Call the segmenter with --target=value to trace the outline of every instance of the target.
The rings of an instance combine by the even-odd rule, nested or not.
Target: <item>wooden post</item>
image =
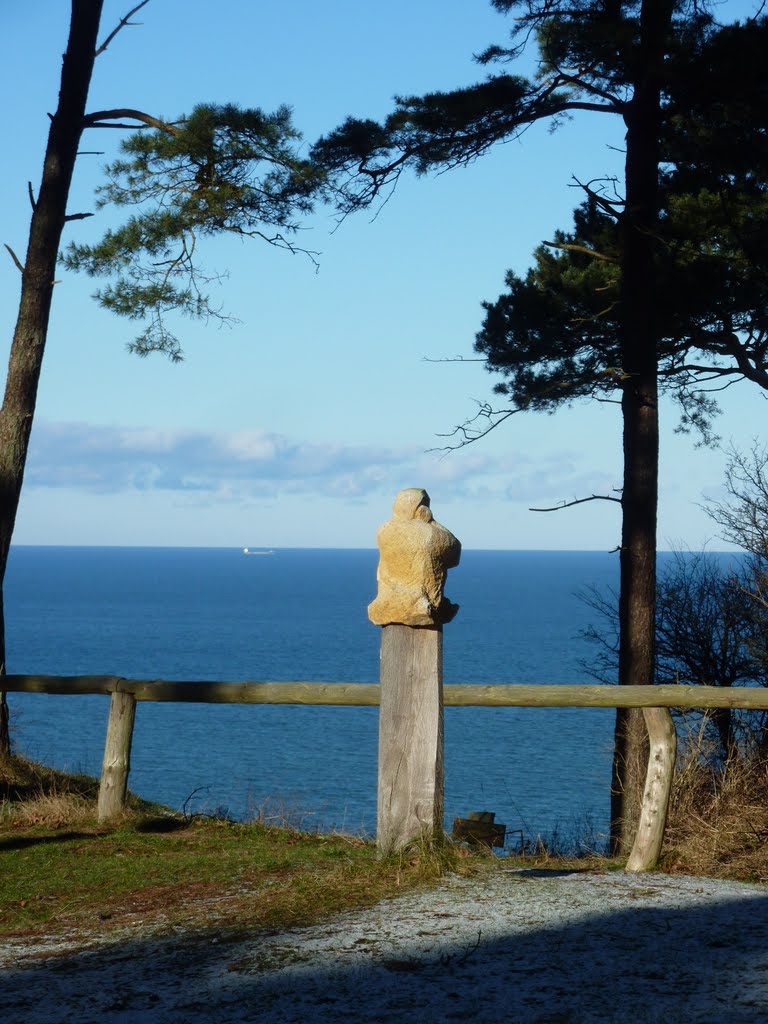
[[[643,713],[650,740],[650,752],[638,829],[626,867],[627,871],[639,872],[652,870],[657,866],[662,846],[675,765],[677,738],[671,715],[667,708],[644,708]]]
[[[98,801],[97,816],[99,823],[118,814],[124,809],[130,765],[130,757],[135,716],[136,700],[132,694],[121,692],[112,692]]]
[[[443,742],[442,627],[412,627],[399,624],[383,626],[381,642],[381,687],[379,729],[377,842],[380,853],[390,853],[421,837],[431,838],[442,833],[444,783]]]
[[[442,627],[458,612],[458,606],[448,601],[443,592],[447,570],[459,563],[461,545],[451,533],[433,519],[428,493],[418,487],[397,492],[392,519],[379,528],[377,536],[380,558],[377,572],[378,594],[367,610],[371,621],[382,628],[381,646],[377,842],[381,854],[393,852],[420,838],[432,839],[442,834],[444,778],[443,737]]]

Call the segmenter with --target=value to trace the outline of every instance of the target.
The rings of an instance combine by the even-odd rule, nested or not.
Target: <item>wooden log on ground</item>
[[[104,821],[120,813],[125,807],[135,713],[136,701],[131,694],[114,692],[111,699],[98,801],[97,814],[99,822]]]
[[[383,626],[381,640],[381,702],[379,720],[379,753],[377,819],[377,846],[382,855],[392,852],[423,836],[429,838],[442,832],[444,779],[443,759],[442,628],[418,628],[396,624]]]
[[[665,708],[644,708],[643,713],[650,740],[649,759],[638,829],[626,867],[627,871],[640,872],[653,870],[657,866],[662,846],[674,773],[677,739],[671,713]]]

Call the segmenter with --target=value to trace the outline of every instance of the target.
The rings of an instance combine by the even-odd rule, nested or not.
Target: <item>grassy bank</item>
[[[434,883],[447,871],[478,875],[511,863],[454,847],[412,849],[397,857],[379,861],[373,844],[351,836],[314,834],[258,822],[243,824],[203,817],[183,817],[132,797],[126,814],[108,826],[97,824],[94,814],[98,783],[91,778],[55,772],[19,757],[0,767],[0,934],[79,933],[109,937],[125,930],[173,931],[179,928],[196,932],[250,929],[281,929],[313,922],[340,911],[370,905],[379,900]],[[731,765],[725,774],[715,772],[706,760],[691,758],[678,772],[661,866],[662,870],[750,881],[768,881],[768,763],[755,758]],[[621,864],[597,857],[569,861],[541,844],[535,854],[513,862],[530,867],[612,869]]]
[[[446,868],[468,873],[490,869],[489,857],[462,857],[456,849],[412,850],[401,856],[378,861],[373,844],[348,836],[311,834],[257,823],[241,824],[201,817],[184,818],[132,798],[127,814],[110,826],[98,825],[94,817],[97,782],[84,776],[67,776],[17,758],[0,770],[0,933],[75,931],[108,933],[138,926],[159,931],[183,927],[223,930],[244,927],[274,929],[306,924],[343,910],[363,906],[436,880]]]

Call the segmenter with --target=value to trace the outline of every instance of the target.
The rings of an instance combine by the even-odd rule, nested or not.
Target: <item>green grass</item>
[[[267,927],[302,922],[344,906],[365,903],[375,893],[386,894],[396,881],[397,869],[377,863],[372,846],[349,839],[306,835],[283,829],[204,820],[179,822],[176,831],[153,831],[158,821],[137,815],[112,831],[81,824],[75,829],[0,827],[0,931],[11,931],[44,925],[84,926],[95,919],[117,922],[142,913],[154,920],[182,921],[219,901],[224,923],[252,923]],[[400,871],[400,886],[405,882],[404,873]],[[165,829],[170,819],[161,819]]]
[[[379,860],[373,844],[350,836],[313,834],[258,823],[240,824],[207,818],[185,819],[133,800],[134,809],[108,828],[94,820],[95,782],[83,777],[69,777],[14,758],[15,765],[0,768],[0,934],[86,930],[90,933],[143,926],[161,930],[181,926],[192,928],[281,928],[310,923],[336,912],[369,904],[412,888],[429,884],[448,870],[470,872],[488,869],[488,857],[460,857],[454,847],[417,846],[395,857]]]
[[[411,889],[432,885],[448,872],[479,876],[502,866],[594,870],[619,869],[621,862],[600,857],[564,858],[542,846],[534,854],[500,861],[486,854],[472,854],[451,844],[418,843],[397,856],[378,860],[374,844],[350,836],[317,834],[260,823],[241,824],[201,817],[186,819],[132,797],[125,815],[110,826],[98,825],[94,816],[98,782],[85,776],[70,776],[15,757],[10,764],[0,764],[0,935],[47,935],[118,936],[125,932],[183,930],[186,935],[280,929],[312,923],[339,912],[368,905]],[[764,837],[768,834],[764,765],[744,782],[702,793],[683,776],[673,806],[663,869],[747,879],[767,877]],[[699,845],[681,836],[681,816]],[[703,838],[707,840],[707,860],[698,855]],[[719,842],[717,859],[710,856],[714,836]],[[749,834],[744,833],[743,820],[750,821]]]

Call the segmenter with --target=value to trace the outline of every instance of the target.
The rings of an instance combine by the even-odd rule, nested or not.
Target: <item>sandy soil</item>
[[[429,893],[412,894],[308,928],[276,934],[227,936],[215,930],[149,936],[140,928],[107,943],[76,936],[33,944],[20,939],[0,944],[0,1020],[5,1024],[242,1024],[323,1024],[327,1022],[439,1022],[462,1021],[543,1024],[694,1022],[744,1024],[768,1020],[768,887],[676,876],[588,872],[560,873],[508,870],[483,880],[449,879]]]

